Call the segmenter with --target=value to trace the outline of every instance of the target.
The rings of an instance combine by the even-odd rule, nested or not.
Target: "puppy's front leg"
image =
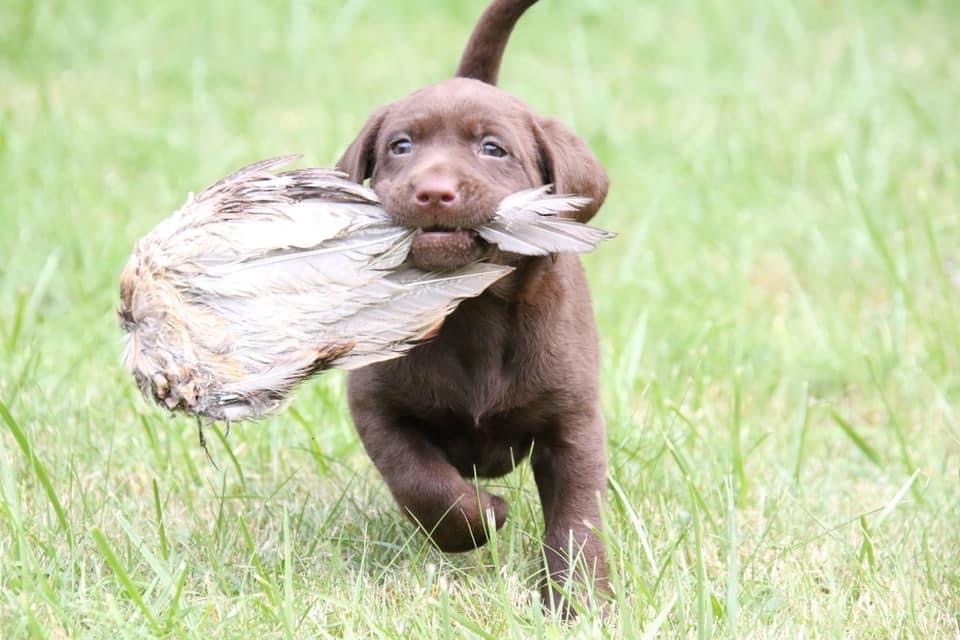
[[[420,525],[439,549],[448,552],[466,551],[482,545],[487,539],[485,524],[487,510],[492,510],[497,529],[505,523],[508,504],[502,499],[474,486],[462,478],[440,450],[426,439],[420,430],[406,419],[385,415],[370,403],[351,397],[351,408],[356,427],[366,450],[387,484],[393,496],[408,517]]]
[[[544,512],[545,526],[544,546],[547,564],[548,577],[542,588],[545,603],[552,609],[561,609],[568,613],[568,606],[551,586],[551,582],[563,587],[573,574],[580,573],[579,579],[592,580],[601,592],[608,591],[607,569],[603,545],[594,532],[600,525],[600,500],[606,485],[605,428],[598,411],[574,417],[568,417],[555,438],[545,443],[537,442],[534,447],[532,465]]]

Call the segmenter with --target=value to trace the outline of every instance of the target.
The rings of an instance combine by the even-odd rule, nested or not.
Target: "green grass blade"
[[[738,503],[745,497],[748,490],[748,478],[745,470],[744,457],[741,447],[742,407],[742,372],[738,370],[734,377],[734,393],[733,414],[731,420],[730,447],[730,459],[735,481],[736,495]]]
[[[25,292],[17,292],[16,300],[14,304],[14,314],[11,326],[7,333],[7,342],[6,347],[8,352],[12,353],[17,346],[22,330],[24,317],[28,299]]]
[[[884,467],[883,460],[877,451],[867,443],[865,439],[859,435],[854,427],[835,410],[831,410],[830,414],[835,423],[839,426],[866,458],[880,468]]]
[[[801,470],[804,458],[806,441],[809,424],[809,407],[810,403],[809,394],[809,384],[804,382],[800,413],[796,422],[795,433],[794,459],[792,467],[792,478],[794,487],[799,486]]]
[[[58,521],[62,529],[70,537],[72,547],[72,532],[66,512],[62,505],[52,484],[45,468],[33,451],[26,434],[20,427],[4,403],[0,399],[0,415],[20,447],[28,463],[42,486],[47,498],[54,510]]]
[[[285,506],[282,515],[282,550],[283,554],[282,593],[281,610],[284,633],[287,638],[293,638],[295,630],[293,625],[294,615],[294,596],[293,577],[294,569],[292,563],[292,543],[290,535],[289,516]]]
[[[152,491],[157,524],[157,533],[160,546],[161,555],[164,560],[169,560],[169,545],[164,524],[163,511],[159,493],[158,485],[155,477],[151,482]]]
[[[209,432],[213,432],[226,451],[231,462],[235,470],[244,493],[248,492],[247,483],[241,466],[232,448],[229,444],[225,433],[222,433],[220,429],[217,425],[213,425]]]
[[[880,526],[890,515],[902,501],[906,495],[911,489],[920,473],[918,468],[900,488],[894,496],[884,507],[877,517],[874,523],[875,528]]]
[[[660,637],[659,632],[676,603],[679,595],[674,594],[665,606],[660,609],[654,619],[644,628],[641,640],[653,640]]]
[[[727,538],[726,542],[727,552],[727,583],[725,609],[728,630],[731,638],[738,638],[739,594],[740,571],[739,564],[739,538],[737,524],[736,499],[732,481],[728,481],[726,487],[727,503],[726,530]]]
[[[873,538],[866,517],[862,515],[859,519],[859,525],[862,536],[862,540],[859,557],[861,561],[865,559],[869,567],[873,572],[877,568]]]
[[[711,591],[707,576],[704,554],[703,524],[698,506],[698,500],[693,487],[688,484],[688,491],[690,495],[691,503],[692,526],[694,533],[695,574],[696,586],[697,636],[699,640],[709,640],[712,636],[712,620]]]
[[[141,612],[154,633],[160,634],[161,628],[153,614],[144,601],[139,590],[136,586],[117,556],[104,535],[99,529],[95,529],[90,532],[95,543],[109,566],[121,584],[127,595]]]

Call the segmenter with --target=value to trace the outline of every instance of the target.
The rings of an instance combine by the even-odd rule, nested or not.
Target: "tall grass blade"
[[[900,503],[913,486],[921,470],[917,469],[901,487],[891,500],[887,503],[879,514],[874,524],[875,528],[880,526]]]
[[[860,436],[852,425],[838,413],[834,410],[830,410],[830,414],[835,423],[839,426],[866,458],[880,468],[884,466],[881,457],[875,449],[868,444],[864,438]]]
[[[727,539],[727,573],[726,612],[727,627],[732,638],[738,638],[739,592],[739,540],[738,536],[735,492],[731,481],[728,481],[726,489],[727,499],[727,525],[726,529]]]
[[[712,637],[712,611],[710,587],[707,578],[703,547],[703,536],[701,515],[698,509],[697,497],[692,486],[688,485],[688,489],[691,499],[691,513],[693,520],[695,563],[696,593],[697,625],[697,634],[698,640],[707,640]]]
[[[294,618],[294,594],[293,581],[292,544],[290,533],[289,515],[284,506],[282,523],[283,567],[283,585],[282,618],[285,637],[294,638],[293,622]]]
[[[125,592],[141,612],[153,632],[159,635],[162,629],[143,599],[139,590],[136,586],[110,545],[105,536],[99,529],[95,529],[90,531],[95,543],[109,566],[120,582]]]
[[[653,621],[644,629],[641,640],[653,640],[659,637],[658,633],[675,605],[679,596],[675,593],[669,601],[657,614]]]
[[[730,446],[731,450],[730,456],[735,480],[736,498],[738,503],[745,498],[748,488],[743,455],[741,448],[742,406],[742,373],[738,370],[735,375],[734,388],[734,399],[733,414],[731,424]]]
[[[169,544],[166,533],[164,524],[162,507],[160,499],[158,485],[155,477],[152,481],[152,492],[154,501],[154,505],[157,522],[157,530],[162,559],[169,560]]]
[[[73,537],[71,528],[65,511],[50,480],[45,468],[33,451],[26,434],[20,427],[4,403],[0,399],[0,415],[14,437],[38,480],[41,484],[50,504],[53,508],[60,526],[70,539],[70,546],[73,547]]]
[[[800,414],[796,422],[796,429],[793,466],[792,475],[792,479],[794,487],[799,487],[800,475],[805,452],[805,445],[809,422],[809,383],[805,382],[803,385],[803,393]]]

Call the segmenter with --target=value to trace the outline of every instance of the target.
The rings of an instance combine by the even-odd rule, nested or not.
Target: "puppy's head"
[[[369,178],[384,207],[400,225],[422,229],[411,249],[411,260],[424,269],[453,269],[483,257],[488,249],[472,230],[492,218],[501,199],[513,192],[550,183],[557,193],[588,196],[592,203],[577,214],[581,222],[590,219],[605,199],[608,184],[606,174],[584,143],[558,121],[537,116],[523,102],[495,87],[476,80],[457,78],[427,87],[376,111],[336,165],[359,183]]]

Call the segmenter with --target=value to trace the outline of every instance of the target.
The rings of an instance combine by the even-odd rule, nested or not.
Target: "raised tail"
[[[511,33],[517,21],[528,8],[538,0],[493,0],[480,18],[473,31],[463,53],[455,77],[472,78],[496,86],[503,53]]]

